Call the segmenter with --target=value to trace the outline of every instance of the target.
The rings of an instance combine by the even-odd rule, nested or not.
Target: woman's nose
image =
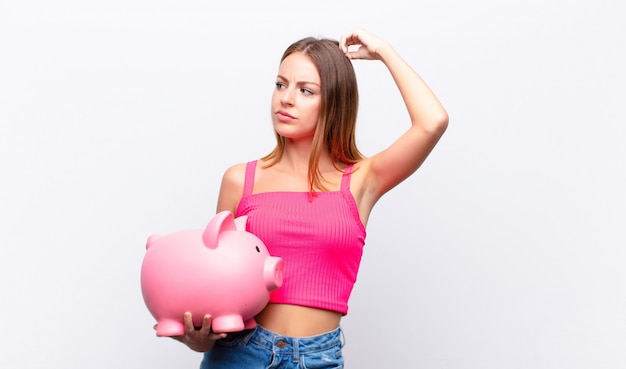
[[[294,90],[290,88],[286,88],[288,89],[283,90],[283,93],[281,97],[281,104],[289,106],[293,105],[294,95]]]

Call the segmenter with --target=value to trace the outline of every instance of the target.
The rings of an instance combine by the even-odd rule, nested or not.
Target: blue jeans
[[[286,337],[278,335],[258,325],[255,329],[232,334],[225,338],[217,341],[213,349],[205,354],[199,369],[231,369],[235,368],[250,369],[296,369],[343,369],[342,342],[342,331],[339,327],[332,331],[319,335],[307,337]]]

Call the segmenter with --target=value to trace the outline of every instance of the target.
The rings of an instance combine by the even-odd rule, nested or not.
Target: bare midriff
[[[294,305],[269,303],[255,318],[256,322],[266,329],[283,336],[300,337],[304,337],[317,335],[331,331],[338,327],[342,316],[343,315],[339,312]]]

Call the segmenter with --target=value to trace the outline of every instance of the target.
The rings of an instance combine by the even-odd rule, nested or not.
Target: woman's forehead
[[[319,73],[315,65],[307,55],[301,52],[295,52],[286,57],[281,63],[279,68],[278,75],[283,78],[300,82],[310,82],[320,84],[320,78]]]

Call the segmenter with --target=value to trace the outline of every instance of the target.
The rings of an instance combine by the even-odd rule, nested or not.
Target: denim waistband
[[[317,335],[304,337],[292,337],[279,335],[266,329],[259,325],[252,332],[243,339],[243,341],[250,341],[255,343],[275,352],[290,353],[297,353],[304,354],[328,349],[336,346],[343,347],[342,336],[342,331],[340,327],[328,332]]]

